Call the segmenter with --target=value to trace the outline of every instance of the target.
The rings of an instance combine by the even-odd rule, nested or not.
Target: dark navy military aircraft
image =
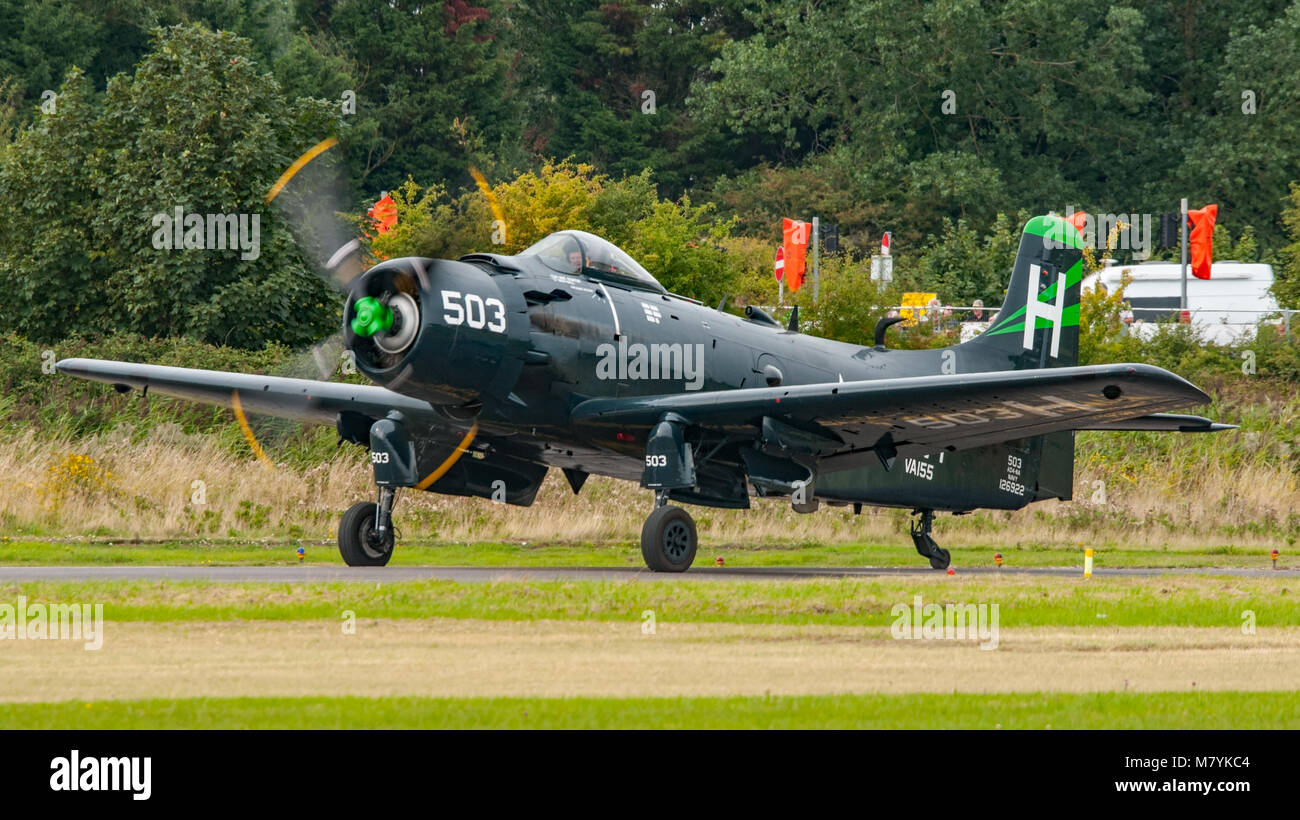
[[[691,514],[669,502],[748,509],[751,496],[788,498],[798,512],[812,512],[820,504],[912,508],[914,545],[934,568],[945,569],[951,558],[930,536],[934,512],[1021,508],[1034,501],[1072,498],[1075,430],[1215,431],[1229,426],[1163,411],[1206,403],[1208,395],[1172,372],[1144,364],[1077,365],[1083,244],[1073,226],[1049,215],[1026,224],[1003,308],[984,334],[963,344],[932,350],[888,350],[882,321],[869,348],[805,335],[751,306],[739,317],[668,292],[644,268],[616,246],[587,232],[561,230],[513,257],[480,252],[453,260],[398,258],[374,265],[351,282],[344,317],[346,343],[371,386],[82,359],[61,360],[57,369],[70,375],[263,414],[337,426],[340,438],[369,448],[378,498],[352,506],[342,517],[338,546],[348,566],[386,565],[394,550],[393,510],[399,487],[530,505],[550,467],[559,468],[576,494],[591,473],[637,481],[655,496],[640,539],[645,562],[654,571],[681,572],[691,566],[698,547]]]

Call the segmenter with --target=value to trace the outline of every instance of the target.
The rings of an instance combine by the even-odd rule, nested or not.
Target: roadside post
[[[820,222],[818,216],[813,216],[812,221],[811,237],[810,240],[812,244],[812,260],[814,299],[814,304],[816,304],[819,298],[819,258],[820,236]]]
[[[778,283],[779,292],[777,306],[783,306],[784,302],[784,268],[785,264],[784,257],[784,250],[783,246],[778,246],[775,253],[774,270],[774,275]]]
[[[1187,225],[1188,219],[1188,198],[1182,198],[1180,204],[1181,223],[1180,232],[1181,262],[1181,285],[1180,322],[1184,313],[1188,310],[1187,285],[1187,276],[1189,252],[1189,242]]]

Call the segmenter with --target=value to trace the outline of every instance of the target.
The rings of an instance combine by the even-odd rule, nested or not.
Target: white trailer
[[[1274,280],[1273,269],[1266,264],[1224,261],[1211,264],[1211,279],[1202,280],[1187,274],[1188,318],[1207,343],[1228,344],[1252,339],[1258,323],[1265,320],[1279,321],[1283,314],[1269,289]],[[1112,292],[1120,287],[1122,278],[1126,275],[1132,278],[1124,292],[1124,298],[1132,307],[1134,332],[1148,339],[1163,327],[1180,322],[1182,278],[1179,262],[1149,262],[1138,264],[1109,266],[1086,277],[1082,286],[1087,291],[1100,283]]]

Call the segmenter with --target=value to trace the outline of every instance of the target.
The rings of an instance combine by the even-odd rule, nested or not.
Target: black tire
[[[340,553],[347,566],[383,566],[388,563],[392,555],[395,542],[391,526],[383,545],[373,544],[372,538],[378,506],[372,502],[360,502],[347,509],[341,520],[338,533],[338,541]]]
[[[695,523],[687,511],[679,507],[663,506],[654,510],[644,523],[641,536],[641,545],[643,558],[648,568],[657,572],[682,572],[688,569],[693,562],[697,552],[698,540]]]
[[[930,563],[932,568],[938,570],[946,570],[950,564],[950,552],[935,545],[930,556]]]

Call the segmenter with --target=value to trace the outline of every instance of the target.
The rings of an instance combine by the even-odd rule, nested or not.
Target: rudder
[[[1077,230],[1062,218],[1051,215],[1034,217],[1025,226],[1002,308],[984,333],[960,347],[972,346],[986,353],[995,351],[1008,357],[1011,370],[1072,366],[1078,363],[1080,288],[1083,272],[1083,241]]]

